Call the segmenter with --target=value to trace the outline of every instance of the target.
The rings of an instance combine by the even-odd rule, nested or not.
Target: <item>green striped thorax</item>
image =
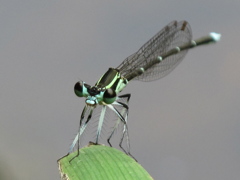
[[[82,81],[76,83],[74,87],[75,94],[79,97],[86,97],[86,104],[90,106],[95,106],[98,104],[102,104],[104,105],[111,104],[116,100],[118,93],[122,91],[127,84],[128,80],[120,75],[119,70],[114,68],[109,68],[107,72],[99,79],[95,85],[96,86],[91,86]]]

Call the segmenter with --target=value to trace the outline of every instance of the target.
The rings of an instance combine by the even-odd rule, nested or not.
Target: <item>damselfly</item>
[[[70,147],[68,154],[73,151],[73,149],[77,143],[78,152],[77,156],[79,155],[80,139],[92,117],[93,112],[98,105],[102,107],[97,127],[95,143],[98,144],[104,120],[105,113],[108,108],[116,114],[118,118],[107,140],[107,141],[111,147],[110,139],[120,124],[123,126],[122,136],[119,145],[126,154],[130,155],[130,145],[127,125],[128,111],[128,102],[130,98],[130,94],[120,95],[119,94],[131,80],[148,81],[156,80],[165,76],[171,72],[183,59],[189,49],[201,45],[219,41],[221,34],[211,33],[207,36],[200,38],[196,40],[192,40],[192,35],[190,25],[185,21],[173,21],[156,34],[135,53],[126,58],[117,68],[109,68],[107,72],[98,80],[94,86],[91,86],[82,81],[76,83],[74,88],[75,94],[79,97],[86,97],[85,106],[81,114],[79,131]],[[126,149],[122,147],[123,139],[126,138],[127,144]],[[125,99],[126,103],[122,103],[121,99]],[[123,107],[120,112],[117,107]]]

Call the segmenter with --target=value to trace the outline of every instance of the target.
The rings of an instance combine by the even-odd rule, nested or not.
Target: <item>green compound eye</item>
[[[116,92],[112,89],[110,88],[106,90],[103,95],[103,100],[106,104],[110,104],[114,102],[116,99]]]
[[[83,97],[84,96],[83,93],[83,83],[81,82],[77,82],[74,87],[74,91],[77,96],[79,97]]]

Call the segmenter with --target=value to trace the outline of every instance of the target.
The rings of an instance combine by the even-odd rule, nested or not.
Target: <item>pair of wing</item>
[[[125,59],[117,68],[122,76],[125,77],[130,73],[137,70],[142,67],[150,63],[155,59],[165,53],[174,48],[191,42],[192,38],[191,28],[188,22],[184,21],[176,22],[178,21],[173,21],[166,26],[161,30],[146,43],[135,53]],[[147,81],[151,81],[159,79],[165,76],[171,72],[182,60],[186,54],[188,50],[183,50],[183,51],[165,58],[162,62],[155,65],[148,69],[142,74],[140,76],[136,76],[133,80]]]

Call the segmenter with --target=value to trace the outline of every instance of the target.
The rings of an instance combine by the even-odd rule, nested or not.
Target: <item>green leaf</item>
[[[59,168],[62,180],[154,180],[147,172],[144,168],[133,159],[121,151],[118,150],[111,147],[106,146],[102,145],[90,145],[90,146],[80,149],[80,155],[72,160],[69,164],[69,162],[77,153],[77,151],[70,154],[58,160]]]

